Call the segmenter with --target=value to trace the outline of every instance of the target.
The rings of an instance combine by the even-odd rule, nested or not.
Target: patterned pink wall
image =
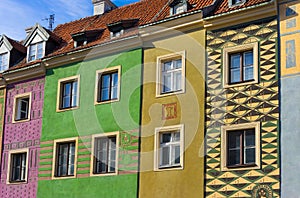
[[[1,166],[0,195],[1,198],[32,198],[36,196],[38,177],[38,166],[40,138],[42,123],[42,114],[44,91],[44,78],[39,78],[28,81],[11,85],[7,87],[6,105],[3,138],[3,149]],[[7,177],[9,169],[8,164],[9,150],[25,149],[23,148],[29,148],[28,159],[28,170],[27,183],[21,184],[7,184]],[[30,120],[28,121],[17,123],[12,123],[14,96],[20,94],[27,93],[31,91],[31,105]]]

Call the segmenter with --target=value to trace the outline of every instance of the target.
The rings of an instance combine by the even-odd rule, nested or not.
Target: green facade
[[[142,49],[137,49],[130,51],[70,64],[50,69],[47,69],[45,84],[45,97],[43,113],[43,123],[41,139],[41,148],[38,190],[38,197],[81,197],[137,197],[137,178],[138,167],[138,141],[140,117],[141,83]],[[92,140],[92,135],[109,132],[119,132],[119,137],[118,174],[105,176],[90,176],[90,172]],[[54,140],[78,137],[77,164],[76,178],[52,179],[52,169],[54,144]],[[96,71],[115,66],[121,66],[120,90],[119,101],[103,104],[95,104],[94,99],[96,80]],[[58,80],[76,75],[80,75],[79,100],[79,108],[77,109],[60,112],[56,111],[58,86]]]

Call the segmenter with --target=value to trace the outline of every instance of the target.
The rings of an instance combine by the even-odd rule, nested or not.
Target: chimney
[[[106,12],[114,9],[118,7],[115,4],[110,1],[112,0],[92,0],[92,2],[94,6],[94,15],[100,15],[105,13]]]

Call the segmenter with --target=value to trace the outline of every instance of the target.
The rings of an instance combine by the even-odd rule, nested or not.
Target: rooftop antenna
[[[49,18],[42,19],[43,21],[47,20],[48,22],[48,29],[51,31],[53,31],[53,27],[55,20],[55,14],[51,14],[49,17]]]

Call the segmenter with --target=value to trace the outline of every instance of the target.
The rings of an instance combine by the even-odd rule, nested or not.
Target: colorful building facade
[[[299,96],[297,88],[300,81],[299,75],[300,69],[298,52],[299,53],[300,48],[299,33],[300,26],[299,25],[300,20],[299,16],[300,6],[300,1],[278,1],[280,34],[280,81],[281,79],[280,88],[280,93],[281,102],[280,100],[281,131],[282,131],[280,140],[281,144],[281,179],[282,177],[281,191],[282,197],[298,197],[298,186],[300,173],[297,169],[300,160],[299,149],[299,142],[300,140],[298,126],[299,113],[298,106],[299,102],[298,98]]]
[[[207,155],[206,160],[205,197],[280,197],[280,149],[279,136],[279,85],[277,57],[278,49],[277,39],[278,29],[275,11],[276,7],[273,3],[263,4],[235,13],[213,17],[207,20],[207,50],[208,58],[207,71],[206,128]],[[232,21],[231,25],[223,23],[225,21]]]
[[[3,139],[2,166],[1,167],[1,197],[36,197],[38,177],[38,171],[40,139],[42,120],[42,111],[44,95],[44,78],[41,77],[9,84],[6,88],[6,102]],[[4,100],[4,95],[2,90],[2,100]]]

